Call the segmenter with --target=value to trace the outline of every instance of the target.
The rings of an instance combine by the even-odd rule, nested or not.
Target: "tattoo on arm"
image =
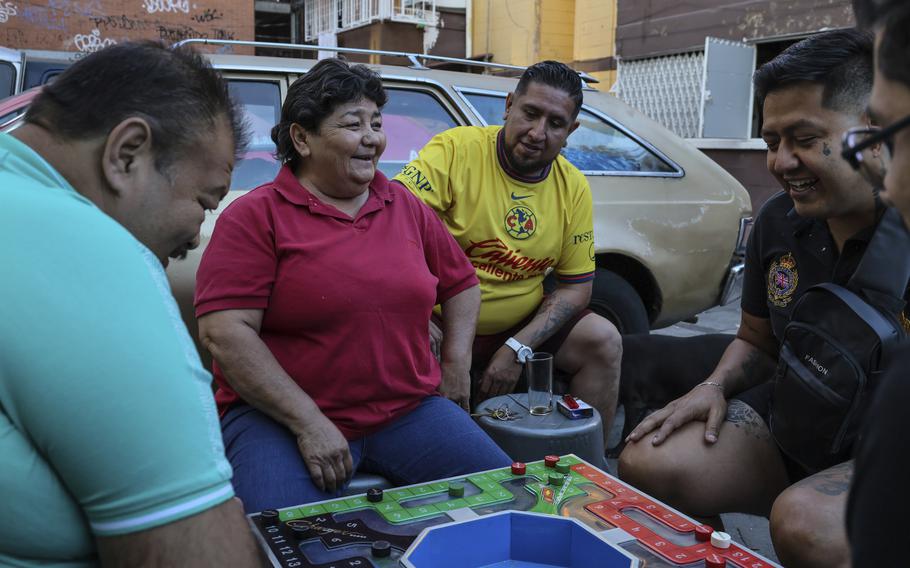
[[[725,387],[725,393],[729,397],[739,393],[770,378],[773,372],[773,363],[770,357],[755,347],[746,356],[740,367],[731,369],[724,375],[723,380]]]
[[[546,317],[544,324],[534,335],[531,340],[531,343],[541,342],[545,340],[562,327],[579,309],[577,306],[559,297],[559,294],[552,294],[546,298],[539,311],[538,314]]]

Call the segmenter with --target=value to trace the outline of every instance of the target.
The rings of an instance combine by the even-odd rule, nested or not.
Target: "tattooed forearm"
[[[748,346],[745,353],[740,352],[741,361],[738,365],[734,363],[721,375],[727,396],[738,393],[767,380],[773,375],[775,362],[772,358],[757,348],[744,342],[743,346]]]
[[[729,400],[727,411],[726,420],[737,428],[742,430],[747,434],[761,440],[765,440],[770,439],[770,433],[761,416],[747,404],[737,399]]]
[[[544,341],[563,326],[568,320],[578,312],[581,308],[573,303],[563,298],[557,293],[553,293],[545,299],[538,311],[537,315],[532,323],[537,323],[538,320],[543,319],[543,323],[535,331],[531,339],[531,343],[536,345]]]

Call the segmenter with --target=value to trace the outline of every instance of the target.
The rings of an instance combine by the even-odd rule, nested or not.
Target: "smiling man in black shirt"
[[[871,184],[840,157],[842,132],[850,128],[869,125],[866,109],[872,82],[872,36],[850,29],[819,34],[794,45],[757,71],[754,80],[763,115],[762,137],[768,145],[767,166],[785,190],[771,199],[759,213],[748,247],[742,305],[742,320],[736,337],[709,378],[644,421],[632,432],[619,464],[620,477],[691,514],[710,516],[724,512],[739,511],[769,516],[773,543],[781,561],[788,567],[826,567],[850,566],[843,512],[853,463],[843,463],[819,472],[805,470],[783,454],[768,429],[773,375],[784,330],[797,299],[812,285],[825,282],[845,283],[855,270],[882,213]]]

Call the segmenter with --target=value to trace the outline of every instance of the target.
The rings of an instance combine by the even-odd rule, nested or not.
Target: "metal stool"
[[[595,408],[593,417],[571,420],[556,410],[556,396],[553,401],[554,410],[550,414],[543,416],[530,415],[527,408],[527,392],[489,398],[477,406],[475,413],[482,414],[503,406],[519,417],[513,420],[501,420],[488,416],[482,416],[477,420],[480,426],[512,459],[525,462],[539,460],[548,455],[562,455],[572,453],[598,467],[605,467],[603,431],[601,417]]]

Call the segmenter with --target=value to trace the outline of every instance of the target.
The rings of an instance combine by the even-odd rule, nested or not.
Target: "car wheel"
[[[648,333],[650,329],[649,318],[641,298],[629,282],[614,272],[597,267],[593,284],[592,296],[589,307],[593,311],[612,322],[621,334]]]

